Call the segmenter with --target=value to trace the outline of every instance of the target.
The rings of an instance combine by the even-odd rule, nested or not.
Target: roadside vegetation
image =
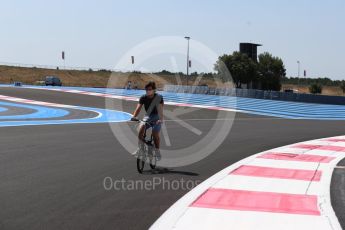
[[[74,70],[52,69],[30,67],[0,66],[0,84],[11,84],[16,81],[26,84],[42,84],[46,76],[50,75],[57,76],[62,80],[63,85],[68,86],[103,87],[107,87],[108,81],[111,76],[116,79],[116,87],[123,88],[128,81],[136,82],[139,88],[143,87],[144,83],[150,80],[155,80],[159,88],[163,88],[165,84],[179,84],[175,75],[180,77],[182,84],[186,84],[187,80],[186,76],[182,73],[173,73],[166,70],[153,73],[142,73],[137,71],[132,73],[113,72],[105,69],[97,70]],[[327,95],[335,95],[340,96],[345,95],[345,81],[333,80],[326,78],[300,78],[288,77],[284,76],[284,69],[280,59],[268,54],[259,55],[258,63],[253,63],[244,57],[223,57],[228,64],[236,58],[243,59],[246,64],[238,64],[231,67],[235,85],[242,86],[250,81],[252,77],[242,77],[244,73],[249,73],[254,71],[259,66],[261,66],[259,74],[252,78],[257,81],[251,86],[258,88],[262,83],[262,88],[276,90],[295,89],[301,93],[310,93],[309,87],[313,84],[318,84],[322,86],[322,94]],[[194,82],[199,74],[204,75],[198,85],[207,85],[211,87],[222,84],[227,79],[221,79],[221,77],[215,82],[213,78],[214,73],[202,73],[192,72],[189,77],[189,83]]]
[[[309,92],[312,94],[321,94],[322,92],[322,85],[317,83],[312,83],[314,84],[311,84],[309,88]]]

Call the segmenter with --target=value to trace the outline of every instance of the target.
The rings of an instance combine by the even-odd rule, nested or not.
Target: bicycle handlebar
[[[150,122],[140,119],[133,117],[132,117],[130,121],[141,122],[145,123],[151,126],[155,125],[155,122]]]
[[[139,118],[133,117],[129,120],[131,121],[135,121],[138,122],[142,120],[137,119]]]

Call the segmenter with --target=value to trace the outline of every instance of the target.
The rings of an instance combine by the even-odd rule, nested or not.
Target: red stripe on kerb
[[[294,214],[313,215],[320,215],[320,211],[318,209],[317,200],[317,196],[311,195],[290,194],[266,192],[260,192],[240,190],[222,189],[209,189],[194,202],[190,206],[192,207],[230,210],[251,211],[265,212],[282,213]]]
[[[91,93],[89,92],[82,91],[77,93],[82,94],[90,95],[89,94]]]
[[[345,142],[345,139],[344,139],[330,138],[329,139],[325,139],[325,141],[336,142]]]
[[[188,107],[193,106],[191,104],[181,103],[177,104],[179,106],[183,106]]]
[[[294,161],[307,162],[313,162],[328,163],[334,159],[335,159],[335,157],[321,156],[317,155],[305,154],[282,153],[278,152],[269,152],[256,157],[259,158],[269,159],[278,160]]]
[[[218,107],[214,106],[215,107],[208,107],[208,109],[215,110],[223,110],[223,108],[222,107]]]
[[[321,150],[325,150],[341,152],[345,152],[345,147],[338,146],[322,145],[315,145],[303,144],[300,144],[292,146],[294,148],[310,149],[311,150],[316,149]]]
[[[121,97],[126,100],[130,100],[134,98],[133,97],[123,96]],[[136,97],[135,99],[137,100]]]
[[[98,93],[97,92],[97,96],[106,97],[107,95],[108,94]]]
[[[240,175],[244,176],[261,177],[273,178],[286,179],[301,180],[312,181],[320,181],[321,175],[321,171],[309,170],[292,169],[280,168],[275,168],[267,167],[255,166],[243,165],[238,168],[230,173],[232,175]]]

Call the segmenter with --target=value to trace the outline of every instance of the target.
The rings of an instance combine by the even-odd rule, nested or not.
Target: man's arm
[[[136,108],[133,114],[133,117],[137,117],[139,114],[143,105],[144,104],[141,104],[139,103]]]

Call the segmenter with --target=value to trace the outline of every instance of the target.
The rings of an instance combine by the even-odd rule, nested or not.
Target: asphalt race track
[[[188,191],[185,190],[169,190],[158,188],[152,191],[139,190],[133,191],[106,190],[103,185],[104,178],[135,180],[150,180],[153,176],[171,180],[184,180],[202,181],[240,159],[265,150],[302,141],[345,134],[345,121],[329,121],[293,120],[237,113],[231,131],[219,148],[208,157],[192,165],[162,171],[158,174],[146,173],[142,175],[137,173],[134,159],[122,146],[114,136],[108,123],[90,124],[71,124],[32,126],[0,127],[0,143],[1,147],[0,164],[0,229],[147,229],[166,209]],[[0,88],[0,95],[64,104],[104,109],[105,105],[105,98],[36,89],[12,88]],[[335,170],[332,182],[332,196],[333,206],[338,215],[344,216],[344,202],[345,170],[340,168]],[[210,110],[199,110],[183,115],[181,119],[201,130],[208,130],[216,117],[218,111]],[[195,139],[186,137],[187,131],[174,121],[166,121],[171,139],[182,146],[188,146]],[[136,103],[123,100],[123,110],[132,113]],[[92,116],[88,113],[75,111],[68,116]],[[344,229],[345,219],[339,218]],[[174,106],[166,106],[166,110],[173,110]],[[24,108],[18,112],[26,113]],[[128,124],[118,122],[119,126]],[[345,165],[342,161],[339,165]]]

